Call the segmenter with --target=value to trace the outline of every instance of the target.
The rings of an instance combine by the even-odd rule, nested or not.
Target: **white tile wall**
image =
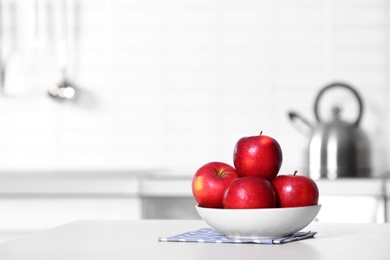
[[[124,169],[141,168],[164,168],[176,173],[189,174],[208,161],[219,160],[231,163],[234,144],[242,136],[257,134],[260,130],[278,140],[283,148],[284,156],[283,173],[301,169],[302,150],[305,139],[288,121],[287,110],[294,109],[312,121],[314,117],[312,109],[315,96],[321,87],[335,80],[347,82],[356,87],[363,97],[366,107],[362,125],[372,140],[376,175],[389,168],[390,96],[390,4],[384,0],[257,1],[141,0],[69,0],[71,21],[69,38],[71,79],[82,89],[79,103],[59,103],[48,98],[45,92],[49,85],[59,80],[56,58],[56,40],[54,14],[47,16],[47,10],[55,11],[56,0],[40,0],[40,40],[46,44],[42,52],[47,56],[44,60],[35,50],[32,64],[26,64],[26,55],[31,57],[32,53],[21,52],[33,43],[28,36],[34,28],[22,19],[27,14],[33,17],[31,1],[5,0],[3,9],[9,11],[6,16],[3,47],[8,66],[5,96],[0,97],[0,170]],[[17,37],[12,39],[9,10],[13,5],[17,19]],[[17,47],[12,53],[9,47],[13,44]],[[347,116],[355,116],[353,108]]]

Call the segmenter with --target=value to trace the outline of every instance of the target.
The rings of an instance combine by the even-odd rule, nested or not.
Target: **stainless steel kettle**
[[[369,140],[363,131],[358,127],[363,114],[363,102],[357,91],[349,85],[342,83],[334,83],[324,87],[318,94],[315,100],[314,107],[314,111],[317,122],[316,126],[311,124],[301,116],[294,112],[289,112],[289,117],[296,127],[304,125],[309,131],[305,133],[309,136],[305,154],[305,167],[307,167],[307,175],[314,179],[324,178],[333,179],[347,177],[369,177],[371,174],[371,168],[370,164],[371,158]],[[359,107],[359,113],[357,119],[351,123],[342,120],[340,115],[341,111],[340,107],[335,106],[332,110],[333,114],[332,120],[325,122],[320,118],[319,111],[319,102],[324,93],[330,89],[342,87],[348,90],[356,97]]]

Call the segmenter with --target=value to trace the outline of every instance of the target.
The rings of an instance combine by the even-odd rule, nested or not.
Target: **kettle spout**
[[[295,128],[305,135],[309,135],[312,131],[313,127],[310,122],[297,113],[295,112],[289,111],[288,114],[289,118],[293,124]]]

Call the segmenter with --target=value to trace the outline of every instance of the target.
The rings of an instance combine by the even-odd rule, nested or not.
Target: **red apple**
[[[256,176],[272,181],[277,175],[282,164],[282,151],[278,142],[271,137],[263,135],[261,131],[259,136],[244,137],[239,140],[238,141],[235,146],[233,159],[236,170],[239,175],[243,177],[248,176]]]
[[[278,207],[297,207],[317,205],[319,197],[319,192],[318,188],[316,184],[311,178],[304,176],[296,175],[297,171],[293,173],[295,174],[279,175],[272,181],[276,194]]]
[[[193,177],[192,184],[192,191],[194,198],[199,205],[199,206],[213,208],[223,208],[223,198],[225,191],[229,185],[234,179],[239,178],[239,176],[236,171],[233,167],[225,163],[221,162],[211,162],[206,164],[199,168]]]
[[[276,207],[276,198],[273,186],[268,180],[257,177],[251,176],[238,178],[232,181],[225,193],[223,201],[223,207],[227,209],[240,209],[263,208],[272,208]]]

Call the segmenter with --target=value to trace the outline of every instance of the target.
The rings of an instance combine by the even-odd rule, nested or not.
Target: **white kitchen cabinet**
[[[127,219],[133,220],[141,218],[141,200],[139,196],[139,178],[142,174],[138,175],[124,172],[109,172],[47,173],[16,173],[0,174],[0,231],[7,232],[21,232],[41,230],[72,221],[82,219],[108,220]]]
[[[384,189],[384,179],[377,178],[363,179],[349,178],[351,179],[323,180],[316,181],[320,191],[320,197],[319,201],[322,205],[321,210],[317,217],[316,221],[322,222],[339,223],[381,223],[385,222],[386,204]],[[142,205],[143,209],[142,212],[143,218],[176,218],[178,219],[199,218],[194,208],[195,203],[192,197],[191,188],[191,177],[171,177],[160,177],[144,178],[141,182],[141,190],[143,201]]]
[[[385,216],[386,222],[390,222],[390,180],[388,177],[385,182],[385,194],[386,198],[385,211]]]
[[[75,220],[86,219],[200,219],[194,207],[196,203],[192,196],[190,176],[169,176],[149,175],[145,173],[136,174],[120,173],[95,173],[90,174],[60,173],[30,174],[0,174],[0,232],[22,232],[36,231],[48,228]],[[370,179],[351,179],[323,180],[317,181],[320,192],[320,201],[322,208],[317,218],[318,222],[337,222],[341,223],[354,222],[365,223],[390,221],[385,217],[390,215],[387,211],[390,207],[389,201],[390,195],[390,181],[378,178]]]
[[[383,223],[386,221],[385,216],[386,200],[384,190],[384,180],[380,178],[369,178],[365,179],[355,178],[345,178],[347,179],[327,180],[320,180],[316,181],[319,188],[320,194],[319,202],[323,205],[317,217],[317,221],[322,222],[345,223]]]
[[[196,202],[192,197],[162,197],[158,196],[152,197],[147,196],[142,198],[142,218],[145,219],[201,219],[197,212],[195,208]]]
[[[11,230],[18,232],[21,231],[35,231],[44,229],[81,219],[104,220],[123,220],[128,219],[133,220],[141,218],[140,201],[138,198],[103,197],[96,196],[94,197],[68,196],[60,197],[36,197],[32,196],[26,197],[22,197],[4,198],[0,198],[0,206],[1,210],[0,217],[0,230],[6,231]]]
[[[201,219],[195,209],[196,201],[193,199],[191,187],[191,178],[187,177],[169,176],[157,176],[149,178],[142,178],[140,188],[142,200],[142,218],[145,219]]]

